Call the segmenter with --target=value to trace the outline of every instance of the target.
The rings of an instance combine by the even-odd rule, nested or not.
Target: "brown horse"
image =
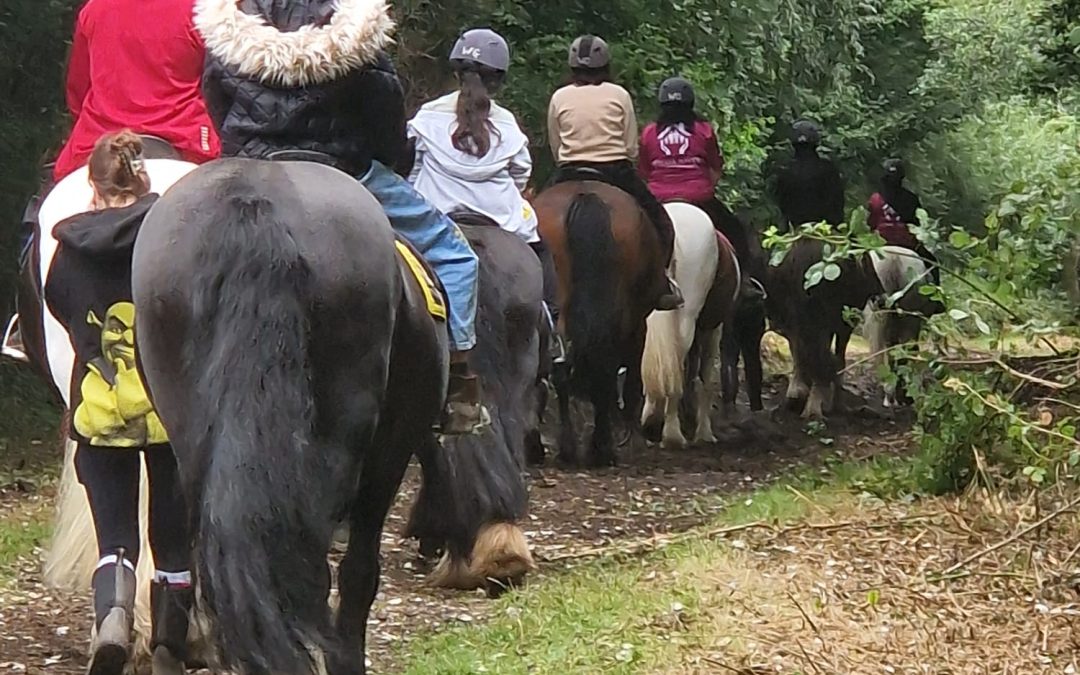
[[[538,196],[533,205],[538,215],[540,234],[553,257],[559,281],[560,331],[568,343],[570,357],[555,375],[561,421],[559,461],[573,465],[609,465],[615,462],[613,423],[618,398],[617,375],[620,366],[628,369],[623,389],[624,422],[636,433],[643,405],[641,361],[645,337],[645,320],[666,288],[663,257],[658,234],[632,196],[615,187],[599,181],[568,181],[547,189]],[[569,407],[571,391],[582,393],[593,405],[595,425],[588,455],[581,454],[573,428]]]
[[[807,290],[805,286],[805,276],[808,269],[823,259],[824,245],[821,241],[804,239],[796,242],[777,268],[769,269],[767,308],[772,327],[787,338],[790,344],[794,367],[787,394],[788,405],[802,412],[803,417],[817,419],[829,413],[839,402],[842,388],[841,375],[846,363],[846,351],[854,327],[844,316],[846,308],[862,311],[869,299],[882,293],[882,287],[868,255],[836,261],[841,268],[841,275],[833,281],[823,281]]]

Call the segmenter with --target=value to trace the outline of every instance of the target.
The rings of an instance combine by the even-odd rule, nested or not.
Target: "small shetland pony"
[[[891,352],[893,347],[917,341],[927,318],[944,311],[944,306],[938,301],[919,292],[921,286],[932,283],[929,265],[915,253],[903,247],[887,246],[870,254],[875,272],[882,285],[885,296],[869,300],[864,311],[864,330],[869,342],[877,373],[897,359]],[[885,382],[883,403],[884,407],[897,407],[907,398],[902,384]],[[894,298],[899,293],[899,298],[887,306],[888,298]]]
[[[666,287],[659,236],[634,198],[614,186],[598,181],[584,180],[559,183],[543,191],[532,204],[538,216],[541,236],[552,253],[559,281],[560,329],[569,344],[569,373],[564,366],[554,373],[560,412],[559,460],[564,464],[600,466],[615,464],[613,423],[618,401],[617,373],[621,365],[628,369],[623,387],[624,419],[631,432],[637,432],[642,408],[641,360],[644,347],[646,319]],[[581,392],[592,404],[595,424],[588,452],[581,455],[570,414],[571,391]]]
[[[823,259],[823,242],[816,240],[802,239],[797,241],[778,266],[770,270],[766,286],[768,293],[767,306],[773,327],[788,339],[791,347],[794,369],[786,396],[790,407],[801,412],[804,418],[820,419],[833,410],[839,401],[842,388],[842,372],[846,365],[846,351],[853,329],[844,316],[846,307],[862,311],[869,299],[882,294],[882,287],[868,256],[838,261],[842,274],[834,281],[824,280],[809,289],[804,288],[807,269]]]
[[[446,394],[448,361],[447,331],[429,302],[430,287],[418,281],[395,251],[395,237],[379,203],[350,176],[322,164],[229,159],[201,166],[168,190],[146,216],[133,256],[133,286],[142,375],[173,444],[190,513],[199,604],[209,620],[220,668],[243,672],[364,674],[365,628],[379,582],[379,548],[383,523],[412,454],[429,441]],[[345,515],[350,521],[349,547],[339,569],[340,604],[336,618],[329,611],[330,571],[326,562],[335,524]]]
[[[470,353],[472,368],[482,378],[484,402],[492,417],[492,425],[475,435],[442,437],[440,446],[425,445],[420,453],[423,483],[405,535],[419,539],[422,556],[433,556],[443,549],[446,553],[430,579],[437,585],[466,590],[485,586],[491,596],[520,581],[535,565],[518,523],[527,515],[528,499],[524,478],[526,436],[538,434],[538,409],[536,381],[542,355],[541,335],[547,321],[543,314],[543,289],[540,262],[527,243],[480,216],[453,214],[479,259],[477,345]]]
[[[667,448],[678,449],[686,446],[679,413],[686,383],[692,382],[696,388],[694,442],[712,443],[716,440],[712,430],[710,414],[714,393],[712,372],[718,341],[717,329],[723,324],[725,331],[730,330],[741,278],[740,270],[733,248],[717,234],[708,215],[696,206],[684,203],[665,204],[675,226],[675,243],[670,272],[683,291],[685,305],[677,310],[652,312],[647,319],[647,332],[641,368],[645,397],[642,424],[647,426],[658,414],[663,416],[662,444]],[[702,345],[696,369],[687,360],[688,352],[695,341]]]

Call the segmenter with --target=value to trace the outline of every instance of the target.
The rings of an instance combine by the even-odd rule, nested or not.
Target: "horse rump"
[[[190,511],[196,554],[195,568],[200,608],[208,617],[222,667],[251,672],[311,672],[316,664],[342,662],[326,602],[330,579],[326,561],[334,518],[343,510],[343,498],[355,476],[337,461],[342,452],[316,446],[312,433],[315,418],[309,348],[312,272],[263,186],[238,170],[204,174],[199,195],[191,194],[192,183],[182,183],[161,198],[148,216],[142,236],[158,227],[165,232],[194,197],[212,205],[200,211],[203,221],[183,223],[197,240],[191,262],[199,265],[186,279],[163,279],[151,269],[156,261],[135,259],[136,288],[141,357],[148,387],[156,393],[172,388],[172,399],[185,401],[184,424],[170,426]],[[164,333],[176,330],[176,316],[156,296],[171,286],[187,292],[181,353],[170,352]],[[186,382],[169,381],[167,360],[181,357]]]

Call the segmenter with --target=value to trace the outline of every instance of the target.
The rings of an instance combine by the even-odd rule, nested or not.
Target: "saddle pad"
[[[400,239],[396,239],[395,244],[398,254],[418,283],[423,294],[428,312],[434,318],[441,321],[446,321],[448,315],[444,292],[437,278],[427,264],[408,244]]]

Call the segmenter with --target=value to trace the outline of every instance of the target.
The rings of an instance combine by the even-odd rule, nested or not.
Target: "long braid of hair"
[[[501,74],[494,71],[483,72],[476,67],[466,66],[459,71],[460,89],[456,110],[457,123],[451,137],[453,146],[460,151],[478,157],[484,157],[492,147],[492,132],[498,137],[499,133],[490,120],[490,113],[492,104],[490,93],[501,81]]]

